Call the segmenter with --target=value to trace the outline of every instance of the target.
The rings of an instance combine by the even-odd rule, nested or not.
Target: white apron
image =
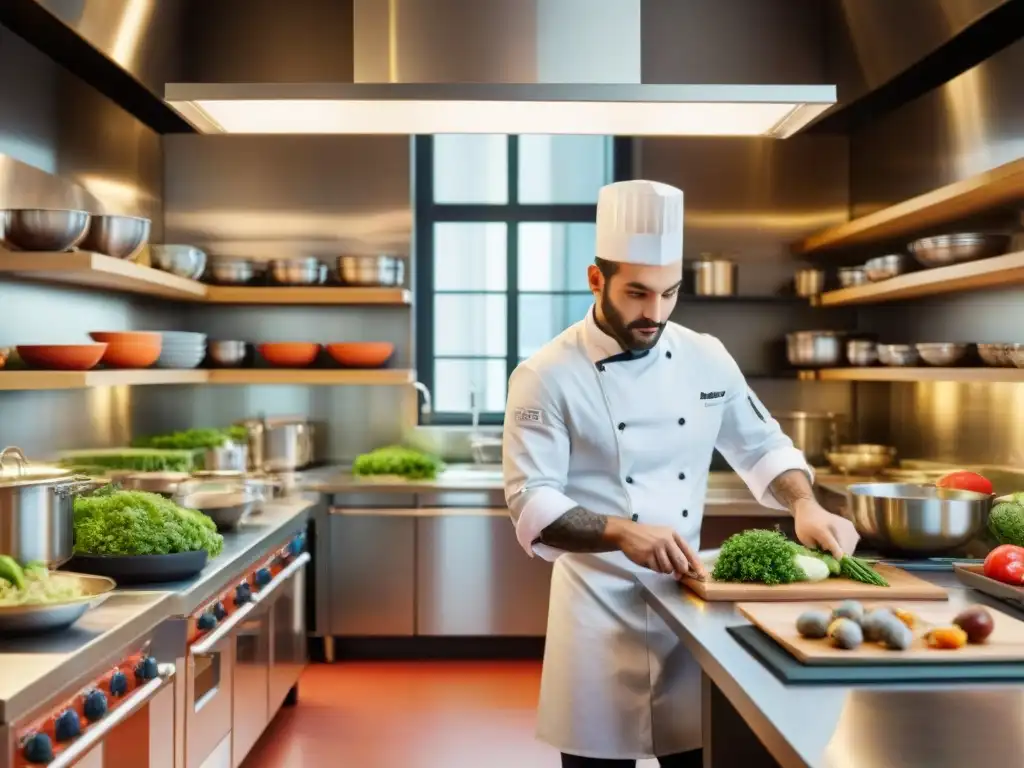
[[[533,543],[545,526],[573,506],[654,525],[673,526],[697,551],[711,454],[717,444],[761,501],[773,502],[766,486],[782,471],[807,465],[747,387],[734,363],[717,341],[670,323],[655,349],[643,358],[600,363],[620,351],[617,344],[600,330],[589,313],[587,319],[566,331],[518,369],[510,382],[503,455],[507,495],[520,542],[529,550],[554,561],[539,711],[538,737],[564,753],[607,759],[634,759],[671,754],[701,747],[700,670],[694,659],[642,599],[632,575],[643,570],[620,553],[586,554],[564,553]]]

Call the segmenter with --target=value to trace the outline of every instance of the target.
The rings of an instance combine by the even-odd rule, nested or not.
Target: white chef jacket
[[[806,461],[748,386],[735,361],[717,339],[669,322],[656,346],[646,356],[625,360],[620,345],[597,326],[591,309],[584,320],[573,325],[516,368],[510,380],[503,437],[504,488],[518,540],[527,552],[554,561],[537,736],[564,753],[607,759],[636,759],[671,754],[701,747],[699,668],[676,637],[642,600],[631,574],[643,570],[619,552],[591,554],[567,553],[535,542],[543,529],[575,505],[600,514],[673,527],[697,550],[712,451],[716,446],[763,505],[784,510],[768,489],[771,482],[786,470],[799,469],[814,477]]]

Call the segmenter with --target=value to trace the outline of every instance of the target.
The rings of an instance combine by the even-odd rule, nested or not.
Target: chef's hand
[[[852,523],[845,518],[830,512],[819,505],[816,500],[806,499],[795,504],[793,511],[796,536],[803,545],[813,549],[819,549],[830,552],[837,559],[854,552],[860,537]]]
[[[675,575],[677,579],[687,575],[700,579],[706,578],[706,573],[700,559],[683,538],[674,528],[666,526],[654,526],[613,518],[616,527],[612,532],[614,544],[633,562],[656,572]]]

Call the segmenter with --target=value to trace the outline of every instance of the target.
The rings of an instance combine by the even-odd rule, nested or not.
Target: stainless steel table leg
[[[323,638],[325,662],[329,663],[333,663],[335,659],[335,651],[334,636],[328,635]]]
[[[779,764],[771,755],[722,693],[706,674],[702,674],[701,702],[702,706],[703,768],[735,768],[739,766],[746,768],[780,768]]]

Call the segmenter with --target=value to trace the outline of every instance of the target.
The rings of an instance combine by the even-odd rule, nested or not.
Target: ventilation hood
[[[651,83],[642,82],[641,0],[477,0],[353,0],[354,83],[169,83],[165,88],[165,101],[200,132],[267,134],[433,134],[437,133],[576,134],[643,136],[792,136],[836,102],[834,85]]]

